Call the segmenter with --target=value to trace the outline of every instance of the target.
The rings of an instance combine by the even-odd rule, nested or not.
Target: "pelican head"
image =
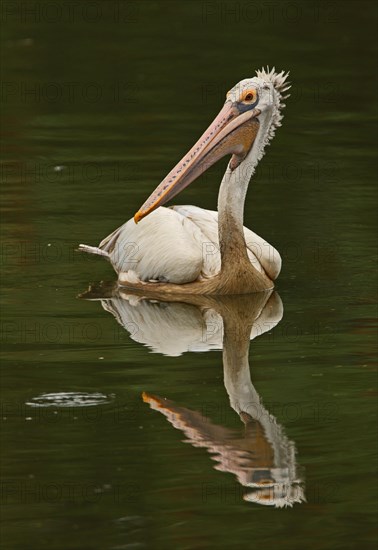
[[[248,182],[257,163],[263,155],[265,147],[273,137],[276,129],[281,123],[285,97],[284,93],[291,87],[287,81],[288,73],[263,70],[256,71],[256,76],[243,80],[237,84],[227,93],[225,102],[220,112],[198,141],[163,180],[135,215],[134,219],[136,223],[158,207],[163,205],[179,193],[217,161],[228,154],[232,155],[228,168],[232,172],[243,163],[247,162],[251,168],[248,173]]]

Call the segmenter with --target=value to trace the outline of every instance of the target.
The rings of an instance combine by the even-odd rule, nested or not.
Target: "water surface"
[[[210,548],[347,549],[374,548],[376,438],[375,311],[375,218],[374,133],[376,90],[373,78],[375,4],[371,2],[280,2],[273,12],[266,3],[222,2],[94,2],[91,12],[82,2],[70,13],[65,2],[32,1],[38,12],[25,12],[25,3],[4,3],[2,56],[4,69],[2,194],[3,206],[2,270],[3,274],[2,459],[3,548],[32,549]],[[224,382],[223,326],[215,314],[204,319],[202,310],[187,304],[172,310],[151,303],[153,322],[143,326],[151,314],[135,307],[121,324],[101,302],[78,299],[89,283],[115,279],[109,263],[73,252],[79,242],[95,244],[131,216],[217,113],[229,88],[264,64],[291,71],[293,87],[283,123],[250,186],[244,222],[280,250],[284,263],[277,287],[282,306],[281,320],[251,342],[248,359],[252,386],[278,438],[276,448],[256,418],[239,417]],[[249,494],[232,460],[221,459],[224,445],[238,454],[246,439],[254,449],[259,441],[265,477],[281,446],[293,450],[289,461],[301,483],[290,506],[266,505]],[[180,202],[215,208],[218,186],[226,164],[222,161],[180,195]]]

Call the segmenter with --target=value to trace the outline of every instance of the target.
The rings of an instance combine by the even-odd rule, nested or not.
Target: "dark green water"
[[[2,1],[2,201],[3,205],[2,248],[2,547],[8,549],[70,549],[193,548],[360,549],[374,549],[376,444],[375,303],[376,188],[374,155],[376,147],[375,2],[116,2]],[[288,100],[285,119],[250,186],[244,222],[277,247],[284,260],[277,287],[285,311],[279,324],[252,342],[249,353],[252,383],[274,425],[279,426],[278,444],[297,450],[290,463],[296,468],[304,498],[289,507],[278,508],[244,500],[251,490],[242,484],[226,451],[238,447],[243,436],[256,445],[257,421],[248,432],[231,406],[223,380],[222,352],[208,344],[221,321],[205,326],[199,309],[188,307],[175,311],[156,305],[138,315],[137,304],[125,313],[126,330],[97,302],[76,299],[90,282],[115,279],[108,263],[73,252],[79,242],[95,244],[131,216],[215,116],[229,87],[267,64],[291,71],[292,97]],[[179,202],[215,208],[218,187],[226,161],[218,164],[180,196]],[[222,469],[209,451],[215,434],[200,436],[209,425],[216,425],[226,453]],[[143,402],[142,392],[169,399],[169,419]],[[262,458],[266,470],[270,459],[269,448]]]

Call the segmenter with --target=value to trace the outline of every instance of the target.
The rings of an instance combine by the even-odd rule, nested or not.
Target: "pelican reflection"
[[[228,394],[231,408],[236,412],[242,423],[242,429],[234,430],[213,422],[203,411],[197,411],[162,397],[144,392],[142,398],[154,410],[162,413],[173,426],[184,434],[186,443],[205,449],[209,452],[217,470],[234,474],[245,491],[243,497],[247,501],[277,507],[284,507],[305,501],[304,488],[296,460],[295,443],[288,439],[282,427],[264,406],[260,397],[252,383],[249,362],[250,341],[275,327],[283,316],[283,305],[277,292],[258,293],[251,295],[215,297],[198,296],[181,298],[188,301],[159,301],[128,294],[126,290],[113,286],[106,289],[91,289],[82,296],[89,299],[100,299],[103,307],[114,315],[117,320],[130,334],[133,339],[150,347],[153,351],[176,356],[188,351],[197,352],[217,349],[222,351],[225,390]]]

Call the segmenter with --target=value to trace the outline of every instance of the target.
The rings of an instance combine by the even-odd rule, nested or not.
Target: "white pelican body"
[[[107,257],[117,273],[119,284],[142,291],[167,294],[239,294],[271,289],[281,269],[281,258],[276,249],[243,225],[244,204],[250,178],[282,118],[282,93],[289,87],[285,83],[287,75],[263,71],[257,71],[257,77],[242,81],[228,93],[226,103],[214,121],[199,140],[159,185],[135,216],[102,241],[98,248],[80,244],[79,250]],[[206,169],[226,154],[233,154],[220,187],[217,212],[190,206],[161,207],[193,181]]]
[[[213,277],[220,272],[221,266],[218,232],[218,212],[203,209],[195,206],[186,206],[160,207],[138,224],[131,219],[101,242],[99,247],[102,253],[106,253],[119,276],[120,283],[159,282],[179,284],[190,283],[198,279]],[[252,265],[261,273],[265,272],[271,280],[277,279],[281,266],[281,259],[278,251],[249,229],[244,227],[244,235],[249,259]]]

